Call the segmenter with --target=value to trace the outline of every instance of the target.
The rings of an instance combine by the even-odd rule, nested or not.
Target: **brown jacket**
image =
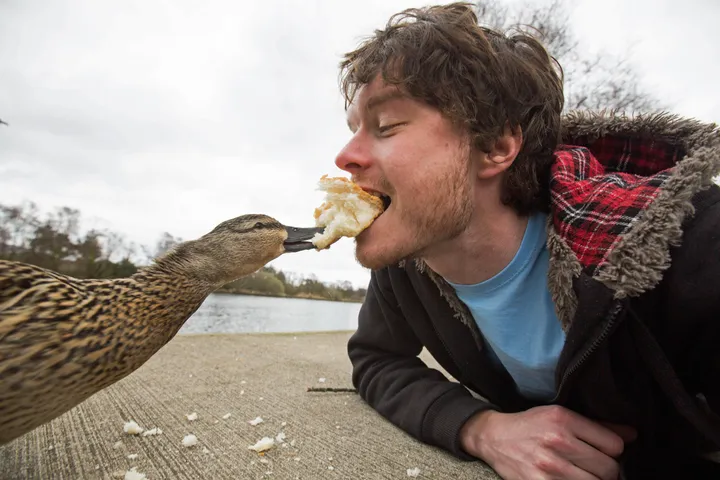
[[[556,198],[549,209],[548,246],[550,252],[549,287],[567,339],[556,370],[557,396],[551,403],[564,406],[592,419],[632,425],[640,431],[637,441],[627,446],[623,461],[629,478],[637,471],[670,474],[673,468],[687,469],[694,452],[720,450],[720,236],[720,189],[711,182],[720,171],[720,133],[714,126],[665,115],[631,118],[602,114],[571,114],[565,117],[564,142],[604,158],[603,173],[574,172],[571,180],[590,182],[601,198],[601,189],[616,184],[632,193],[651,184],[656,187],[641,208],[622,207],[622,226],[612,225],[604,236],[592,234],[603,225],[577,221]],[[459,446],[459,429],[470,416],[487,408],[513,413],[536,406],[519,395],[507,371],[495,367],[484,351],[483,338],[466,306],[459,300],[450,286],[418,259],[373,272],[366,300],[361,309],[358,329],[347,344],[353,368],[353,382],[362,398],[384,417],[419,440],[447,450],[462,459],[471,459]],[[417,357],[424,346],[457,382],[428,367]],[[565,195],[559,167],[554,169],[550,182],[553,195]],[[598,200],[592,196],[575,201],[576,211],[598,210]],[[593,260],[581,254],[596,243],[602,242],[607,251]]]

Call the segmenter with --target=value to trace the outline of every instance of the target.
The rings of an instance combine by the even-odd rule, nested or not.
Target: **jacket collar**
[[[563,329],[567,331],[578,305],[572,281],[583,272],[610,288],[616,298],[636,296],[656,286],[670,263],[670,249],[681,244],[683,222],[694,213],[692,199],[695,194],[711,186],[714,177],[720,174],[720,131],[717,126],[664,113],[631,117],[613,113],[571,112],[563,117],[562,145],[558,148],[550,179],[551,203],[547,228],[550,259],[548,285]],[[470,312],[449,284],[419,259],[415,259],[416,268],[430,277],[463,323],[470,326],[473,321]]]

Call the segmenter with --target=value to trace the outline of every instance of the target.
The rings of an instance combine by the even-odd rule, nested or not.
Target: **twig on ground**
[[[357,390],[353,388],[343,388],[321,387],[308,387],[306,392],[344,392],[357,393]]]

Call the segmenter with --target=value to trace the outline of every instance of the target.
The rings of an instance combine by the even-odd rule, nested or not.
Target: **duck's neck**
[[[189,318],[201,305],[208,295],[225,283],[216,278],[222,270],[222,266],[217,264],[216,255],[210,255],[199,241],[192,241],[182,244],[171,252],[158,258],[153,264],[141,270],[131,277],[133,288],[139,293],[137,305],[129,306],[133,302],[127,302],[130,316],[143,329],[142,352],[136,351],[138,359],[151,356],[175,336]]]
[[[161,275],[171,278],[182,278],[189,279],[192,283],[214,289],[224,284],[223,279],[227,265],[227,259],[218,253],[216,248],[210,248],[201,240],[192,240],[181,244],[171,251],[157,258],[153,264],[145,270],[149,273]]]
[[[130,356],[135,358],[142,364],[172,339],[208,296],[217,288],[213,285],[179,274],[170,275],[162,270],[151,266],[133,275],[131,279],[134,289],[140,294],[133,300],[127,302],[126,310],[127,320],[133,322],[138,330],[133,332],[136,337],[133,348],[135,352],[127,352]]]

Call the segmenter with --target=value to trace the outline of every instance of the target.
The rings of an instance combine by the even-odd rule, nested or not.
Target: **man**
[[[561,73],[541,44],[527,35],[508,36],[480,27],[470,4],[454,4],[403,11],[343,60],[341,67],[351,138],[335,160],[361,186],[386,198],[387,211],[356,239],[356,259],[372,271],[367,297],[348,347],[358,394],[382,415],[419,440],[443,448],[464,459],[482,458],[504,478],[654,478],[680,473],[696,478],[714,467],[698,455],[720,449],[720,216],[720,191],[711,181],[720,170],[720,135],[714,126],[666,115],[630,118],[608,114],[562,114],[563,98]],[[458,382],[452,382],[417,358],[424,346]]]

